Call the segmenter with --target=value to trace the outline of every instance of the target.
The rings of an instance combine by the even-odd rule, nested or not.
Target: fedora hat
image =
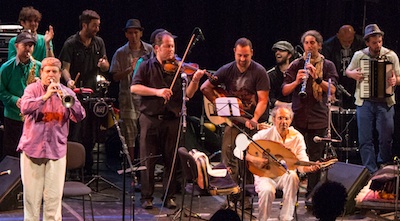
[[[363,39],[365,40],[372,35],[377,34],[381,34],[383,37],[384,33],[384,32],[380,30],[380,29],[377,24],[370,24],[365,27],[365,31],[364,34],[365,32]]]
[[[129,19],[126,23],[126,25],[124,29],[123,30],[125,31],[130,28],[140,29],[142,32],[144,29],[145,28],[141,27],[141,24],[139,20],[137,19]]]

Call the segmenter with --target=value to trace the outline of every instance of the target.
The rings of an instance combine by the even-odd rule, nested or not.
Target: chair
[[[199,173],[198,166],[194,157],[189,153],[185,147],[180,147],[178,150],[178,154],[180,158],[183,174],[185,179],[183,187],[186,189],[182,191],[182,208],[184,204],[185,191],[191,193],[190,199],[189,216],[189,220],[191,220],[192,212],[192,207],[193,197],[196,190],[196,195],[224,195],[228,196],[234,194],[240,193],[240,188],[232,179],[228,173],[225,177],[217,177],[209,176],[207,172],[201,171],[202,176],[200,178],[204,179],[202,183],[203,188],[200,187],[198,183],[199,179]],[[219,169],[226,168],[223,164],[215,166]],[[181,221],[182,219],[182,213],[181,214]]]
[[[67,170],[79,170],[80,174],[80,181],[65,181],[64,186],[63,197],[82,197],[83,213],[83,217],[85,221],[85,198],[86,194],[89,197],[90,201],[92,220],[94,220],[94,216],[91,193],[92,191],[84,182],[84,176],[85,154],[85,147],[81,144],[76,142],[68,141],[67,146],[67,156],[66,160],[67,160],[66,166]]]

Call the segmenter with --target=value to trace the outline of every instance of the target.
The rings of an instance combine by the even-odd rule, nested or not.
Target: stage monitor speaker
[[[345,214],[352,214],[355,210],[355,198],[359,192],[367,183],[370,177],[369,171],[363,166],[354,164],[348,164],[341,162],[337,162],[328,170],[328,174],[327,179],[331,181],[335,181],[340,183],[346,188],[347,192],[347,201],[345,207]]]
[[[0,211],[4,211],[16,209],[22,207],[22,186],[20,170],[20,166],[19,159],[15,157],[7,156],[0,162],[0,177]]]
[[[354,199],[359,192],[367,183],[370,177],[368,170],[363,166],[354,164],[350,164],[342,162],[338,162],[331,166],[331,167],[328,171],[327,176],[327,180],[341,183],[346,189],[347,193],[347,201],[345,205],[345,211],[344,209],[345,214],[350,214],[354,213],[355,209],[355,201]],[[319,182],[316,186],[306,201],[307,206],[312,206],[312,197],[314,193],[319,187],[323,182]]]

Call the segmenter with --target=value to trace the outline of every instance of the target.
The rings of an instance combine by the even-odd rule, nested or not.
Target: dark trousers
[[[78,142],[84,145],[86,153],[85,170],[85,174],[92,174],[93,158],[93,149],[96,142],[96,137],[103,137],[105,140],[105,131],[103,136],[99,135],[101,133],[98,126],[101,119],[97,118],[94,114],[90,103],[81,101],[81,102],[85,109],[86,113],[86,118],[79,122],[78,123],[70,122],[70,126],[68,140]],[[101,143],[103,142],[98,142]]]
[[[310,129],[296,128],[304,137],[307,148],[306,150],[309,157],[310,161],[315,161],[313,162],[320,160],[323,156],[325,143],[324,142],[316,143],[312,140],[316,136],[323,137],[327,134],[327,130],[326,128],[322,129]],[[307,195],[311,193],[311,192],[320,180],[321,172],[317,171],[319,172],[309,173],[307,175],[308,182],[307,189]]]
[[[222,143],[221,151],[222,161],[225,165],[230,168],[231,172],[231,176],[234,181],[240,185],[241,185],[243,175],[245,169],[246,173],[246,183],[254,183],[253,179],[253,175],[248,169],[243,167],[243,161],[239,159],[235,156],[233,152],[236,147],[235,142],[237,135],[241,133],[236,127],[232,127],[226,126],[224,131],[224,135]],[[257,131],[249,131],[248,129],[243,129],[251,136]]]
[[[24,121],[18,121],[5,117],[4,118],[4,124],[3,143],[3,149],[2,154],[4,155],[0,157],[0,159],[6,156],[7,155],[17,157],[19,158],[20,155],[16,150],[19,143],[20,138],[22,135]]]
[[[177,181],[175,177],[176,170],[176,166],[179,165],[178,158],[175,154],[175,149],[177,141],[179,126],[179,118],[167,119],[161,119],[154,117],[148,116],[144,114],[140,114],[139,120],[140,130],[140,157],[143,162],[142,165],[147,166],[146,170],[141,171],[141,201],[149,200],[153,200],[154,187],[155,183],[154,176],[155,166],[158,158],[150,157],[160,154],[162,155],[162,159],[164,163],[163,180],[163,189],[164,195],[166,194],[167,198],[173,198],[176,191]],[[167,191],[168,181],[172,171],[171,182]],[[175,166],[173,170],[171,169],[175,158]]]

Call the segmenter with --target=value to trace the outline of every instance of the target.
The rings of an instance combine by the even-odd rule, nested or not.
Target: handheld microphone
[[[324,141],[324,142],[328,142],[339,143],[343,141],[341,140],[340,140],[329,138],[324,138],[317,136],[316,135],[313,139],[314,142],[317,143]]]
[[[339,90],[347,96],[349,97],[353,96],[344,88],[345,87],[340,84],[338,84],[337,87]]]

